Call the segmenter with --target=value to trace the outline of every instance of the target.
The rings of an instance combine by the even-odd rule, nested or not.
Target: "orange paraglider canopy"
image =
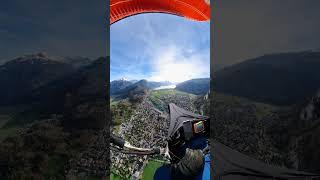
[[[210,0],[110,0],[110,24],[111,24],[124,18],[134,15],[144,13],[165,13],[172,14],[188,18],[193,20],[200,21],[206,21],[210,20]]]

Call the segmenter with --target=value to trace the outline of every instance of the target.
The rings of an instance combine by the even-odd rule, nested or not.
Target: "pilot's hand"
[[[204,155],[202,151],[200,150],[195,150],[187,148],[186,151],[185,155],[179,162],[176,166],[176,170],[180,172],[183,175],[187,177],[190,177],[198,175],[201,171],[202,172],[204,165]]]

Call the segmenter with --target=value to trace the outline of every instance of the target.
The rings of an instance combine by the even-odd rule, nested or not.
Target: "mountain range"
[[[251,157],[266,162],[264,163],[310,172],[319,173],[319,155],[320,110],[319,98],[320,78],[320,52],[312,51],[278,53],[266,55],[244,61],[240,63],[229,66],[214,72],[212,86],[214,90],[211,107],[211,111],[215,124],[212,130],[213,137],[218,141],[234,149]]]
[[[104,151],[105,144],[108,140],[108,134],[101,130],[105,129],[110,122],[108,114],[108,101],[106,97],[108,93],[107,82],[108,77],[107,68],[110,57],[103,57],[96,59],[91,59],[86,63],[79,65],[66,61],[49,57],[44,53],[37,54],[24,56],[8,61],[0,67],[0,76],[1,92],[0,115],[8,117],[8,119],[0,118],[0,177],[6,179],[64,179],[71,176],[78,180],[77,174],[73,174],[71,169],[78,169],[78,159],[90,157],[90,160],[96,159],[92,162],[102,161],[98,163],[93,163],[88,171],[94,175],[108,174],[109,153]]]
[[[148,81],[144,79],[140,80],[131,80],[131,81],[123,79],[119,79],[121,80],[115,80],[110,82],[110,95],[113,95],[122,94],[135,88],[139,86],[144,88],[147,89],[154,89],[161,86],[166,86],[174,84],[168,81],[157,82],[153,81]]]
[[[152,90],[160,87],[163,86],[175,85],[175,84],[168,81],[157,82],[145,80],[146,79],[140,80],[135,82],[122,79],[118,80],[115,80],[110,83],[110,95],[112,96],[116,96],[129,94],[129,92],[133,90],[138,88],[148,90]],[[208,92],[210,88],[210,79],[208,78],[200,78],[198,79],[193,79],[180,83],[176,84],[175,90],[176,89],[185,92],[198,95],[204,94]]]
[[[9,61],[0,67],[0,83],[2,87],[0,91],[0,95],[1,101],[0,106],[5,107],[9,106],[13,108],[14,113],[26,122],[19,122],[24,124],[37,119],[44,119],[49,117],[53,114],[60,114],[69,115],[78,110],[77,107],[81,105],[88,108],[102,108],[106,104],[105,99],[107,91],[106,84],[106,68],[109,57],[104,57],[93,60],[88,65],[78,66],[74,66],[67,62],[53,59],[42,53],[24,56]],[[76,125],[87,127],[91,124],[89,127],[97,127],[101,128],[101,124],[94,126],[94,117],[88,117],[96,115],[82,114],[89,111],[82,110],[67,118],[69,122],[76,118],[78,122],[69,127]],[[66,121],[67,124],[73,124]],[[80,121],[81,117],[84,121]]]
[[[70,73],[74,71],[74,68],[70,65],[62,62],[56,61],[48,57],[44,53],[39,53],[39,54],[23,56],[7,62],[0,66],[0,82],[1,86],[0,93],[0,99],[1,97],[0,105],[11,104],[16,100],[31,93],[36,89],[52,81]]]
[[[199,79],[194,79],[188,80],[184,82],[180,83],[176,85],[176,89],[181,91],[193,94],[200,95],[206,94],[210,89],[210,78],[197,78]]]
[[[256,58],[247,60],[243,62],[229,66],[217,71],[213,75],[213,88],[215,91],[231,95],[243,97],[251,99],[255,101],[278,105],[288,105],[302,102],[316,94],[320,87],[320,52],[308,51],[298,52],[280,53],[261,56]]]

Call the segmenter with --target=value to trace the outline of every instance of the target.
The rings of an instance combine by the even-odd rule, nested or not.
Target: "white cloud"
[[[152,58],[153,63],[153,67],[151,75],[148,79],[155,81],[166,81],[168,80],[172,82],[180,82],[191,79],[196,78],[205,77],[209,77],[210,73],[209,56],[204,52],[200,51],[193,53],[189,56],[185,56],[185,50],[182,49],[175,46],[168,47],[159,47],[157,52],[155,52]]]

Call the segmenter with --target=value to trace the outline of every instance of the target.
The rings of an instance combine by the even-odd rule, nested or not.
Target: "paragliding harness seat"
[[[156,172],[154,178],[155,180],[166,179],[192,179],[199,180],[210,179],[210,165],[209,142],[210,121],[209,117],[195,114],[179,107],[174,104],[169,104],[169,108],[170,122],[168,133],[168,140],[167,138],[169,152],[171,159],[171,165],[165,165],[159,168]]]
[[[185,155],[186,148],[193,149],[202,149],[207,154],[209,149],[208,147],[208,143],[210,128],[210,122],[209,117],[196,114],[188,111],[179,107],[172,103],[168,105],[170,119],[170,123],[168,133],[168,144],[170,152],[171,158],[172,158],[171,162],[175,163]]]

